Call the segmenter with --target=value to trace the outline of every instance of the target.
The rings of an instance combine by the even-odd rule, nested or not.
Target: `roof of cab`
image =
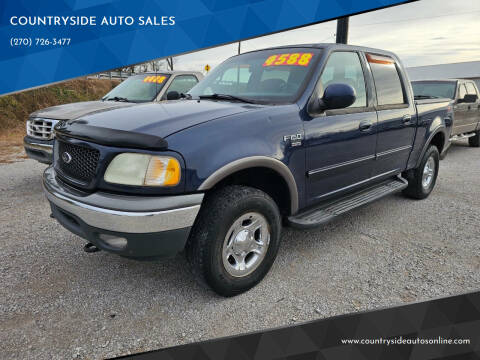
[[[412,83],[421,82],[448,82],[455,83],[461,81],[459,82],[463,82],[466,80],[464,79],[423,79],[419,80],[415,80],[411,81]]]
[[[296,44],[281,46],[267,48],[250,51],[253,52],[267,50],[279,49],[290,48],[316,48],[329,50],[346,50],[368,52],[390,56],[395,58],[399,58],[393,53],[385,50],[379,49],[360,46],[344,44],[332,43],[316,43],[312,44]]]
[[[153,74],[151,75],[156,74],[181,75],[186,74],[191,75],[189,74],[204,75],[200,72],[196,71],[181,71],[173,70],[175,71],[167,70],[160,70],[155,72],[154,71],[150,71],[139,73],[132,74],[132,76],[138,75]]]

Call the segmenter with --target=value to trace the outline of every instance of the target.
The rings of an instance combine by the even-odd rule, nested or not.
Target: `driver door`
[[[356,102],[346,109],[328,110],[321,115],[304,122],[305,133],[307,176],[306,182],[307,192],[307,204],[312,205],[316,203],[352,190],[367,182],[371,178],[375,159],[377,114],[373,106],[373,100],[367,91],[366,80],[368,74],[365,70],[365,65],[360,53],[349,51],[338,51],[331,54],[320,77],[317,87],[317,92],[322,98],[324,90],[328,85],[336,83],[344,83],[350,85],[355,89],[357,97]]]

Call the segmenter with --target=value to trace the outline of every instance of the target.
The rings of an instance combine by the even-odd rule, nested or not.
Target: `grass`
[[[0,133],[0,164],[5,163],[11,163],[15,162],[20,161],[27,158],[23,146],[23,138],[25,135],[25,126],[18,126],[7,132]]]
[[[29,114],[37,110],[52,106],[63,104],[83,101],[98,100],[118,84],[118,81],[114,81],[103,79],[77,79],[68,81],[58,84],[10,95],[0,97],[0,163],[13,162],[19,159],[25,158],[22,142],[25,135],[25,124]]]

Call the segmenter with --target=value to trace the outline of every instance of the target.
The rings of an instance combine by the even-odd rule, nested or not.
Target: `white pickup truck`
[[[133,106],[138,103],[166,101],[168,92],[186,93],[204,77],[201,73],[188,71],[163,71],[155,73],[152,72],[131,76],[109,92],[100,100],[59,105],[39,110],[31,114],[26,124],[26,135],[24,139],[24,145],[26,153],[29,157],[43,163],[52,164],[52,158],[54,137],[53,128],[60,120],[72,120],[91,113],[122,107]]]

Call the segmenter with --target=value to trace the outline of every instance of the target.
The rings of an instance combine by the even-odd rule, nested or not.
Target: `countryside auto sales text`
[[[94,26],[98,25],[103,26],[130,26],[134,25],[147,26],[168,26],[175,25],[175,16],[141,16],[137,17],[127,16],[105,16],[98,18],[95,16],[12,16],[10,19],[10,24],[14,26]]]

